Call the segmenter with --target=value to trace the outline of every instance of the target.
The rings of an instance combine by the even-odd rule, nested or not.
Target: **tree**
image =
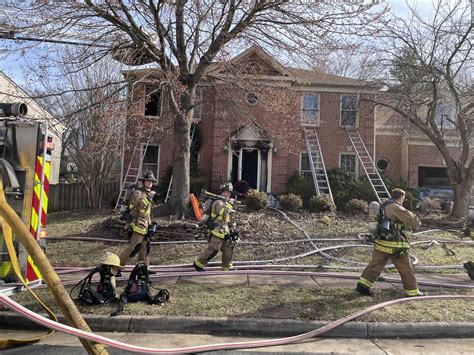
[[[377,81],[378,85],[383,86],[386,90],[378,95],[375,100],[377,104],[391,109],[425,135],[434,144],[446,163],[448,179],[454,190],[454,203],[452,216],[463,217],[466,213],[474,179],[474,150],[473,141],[474,99],[473,71],[474,57],[472,38],[473,24],[471,20],[469,3],[461,1],[451,2],[439,1],[435,5],[435,12],[430,18],[426,18],[412,8],[410,19],[396,18],[382,35],[384,39],[380,63],[385,69],[385,77]],[[449,149],[453,143],[457,144],[457,149]]]
[[[54,112],[55,116],[59,118],[65,126],[65,133],[63,137],[63,145],[77,168],[77,173],[80,181],[84,183],[89,207],[94,208],[101,208],[103,187],[111,179],[111,170],[121,153],[122,149],[121,145],[127,111],[127,105],[125,91],[126,84],[121,79],[113,63],[102,60],[96,61],[91,56],[89,65],[76,72],[72,70],[71,64],[64,62],[58,67],[61,80],[55,80],[53,75],[39,75],[43,92],[37,92],[35,96]],[[63,58],[70,58],[75,51],[67,50]]]
[[[72,2],[23,6],[22,10],[35,15],[35,22],[24,16],[16,24],[17,30],[45,38],[72,35],[84,39],[92,40],[94,44],[108,43],[112,48],[102,50],[106,54],[112,52],[115,58],[129,64],[153,63],[160,68],[163,94],[167,96],[174,119],[173,131],[174,143],[173,184],[170,211],[182,217],[188,200],[189,180],[190,128],[196,99],[195,90],[198,83],[203,79],[213,62],[223,60],[237,47],[250,43],[257,43],[287,58],[310,62],[309,54],[346,34],[363,34],[377,29],[377,21],[385,9],[377,11],[373,2],[318,1],[260,0],[245,1],[235,0],[188,1],[184,0],[133,1],[111,0],[100,2],[85,0],[80,2]]]

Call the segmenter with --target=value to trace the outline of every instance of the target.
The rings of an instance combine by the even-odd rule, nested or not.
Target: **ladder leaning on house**
[[[166,203],[168,200],[171,194],[172,188],[173,179],[173,175],[171,175],[170,181],[168,187],[166,195],[164,202]],[[195,132],[197,124],[195,123],[193,123],[191,127],[190,135],[191,143],[190,145],[192,146],[192,144],[194,137]]]
[[[124,204],[124,200],[129,190],[132,186],[137,184],[143,161],[146,151],[150,142],[151,138],[147,138],[149,139],[144,143],[139,142],[135,144],[125,176],[122,183],[120,192],[114,209],[118,209],[122,212],[124,212],[123,209],[127,207]]]
[[[312,130],[304,129],[304,133],[307,150],[308,158],[311,170],[314,185],[317,195],[325,194],[330,196],[332,202],[334,202],[327,174],[321,149],[318,136],[316,130]]]
[[[377,168],[374,163],[357,129],[353,128],[346,128],[346,130],[352,145],[353,146],[366,175],[379,203],[381,203],[385,200],[391,197],[391,196],[386,186],[381,177]]]

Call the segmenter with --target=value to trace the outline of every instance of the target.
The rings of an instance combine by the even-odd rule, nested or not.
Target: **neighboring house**
[[[362,81],[311,71],[284,67],[260,48],[251,47],[231,60],[226,67],[215,67],[208,73],[215,78],[212,85],[203,80],[198,95],[202,97],[202,104],[194,112],[200,144],[198,160],[200,169],[207,177],[214,191],[225,180],[235,181],[245,179],[252,188],[277,194],[283,194],[288,177],[295,173],[311,174],[304,131],[312,132],[317,131],[326,169],[343,168],[356,177],[365,174],[359,166],[355,150],[346,131],[347,127],[357,129],[371,155],[375,152],[375,125],[373,105],[362,99],[368,95],[373,95]],[[123,176],[129,167],[135,142],[143,143],[147,139],[136,137],[137,124],[158,125],[165,130],[154,135],[146,152],[142,170],[152,170],[159,178],[172,163],[173,145],[172,117],[167,108],[168,102],[160,96],[159,81],[159,70],[142,69],[124,72],[124,76],[132,82],[129,93],[136,106],[136,115],[132,115],[127,126],[128,147],[124,153]],[[229,76],[227,71],[229,67],[241,68],[249,80],[242,80],[243,84],[251,80],[264,82],[271,92],[266,94],[264,86],[253,86],[233,85],[226,80]]]
[[[52,153],[50,177],[50,184],[57,184],[59,181],[59,176],[61,156],[61,138],[63,130],[63,125],[54,118],[46,109],[42,107],[25,92],[20,86],[15,83],[6,75],[0,71],[0,103],[14,103],[18,102],[26,104],[28,108],[28,113],[25,119],[44,120],[48,120],[50,127],[50,133],[53,137],[53,142],[55,147]]]
[[[412,188],[449,185],[446,170],[446,165],[443,158],[431,140],[412,124],[389,108],[377,106],[376,111],[376,164],[380,171],[386,176],[396,181],[407,181]],[[435,117],[435,121],[440,129],[442,128],[446,133],[445,137],[450,154],[456,156],[460,154],[459,139],[453,125],[447,118],[453,118],[454,112],[453,106],[446,102],[438,104],[438,110]],[[470,154],[474,156],[474,141],[471,150]]]

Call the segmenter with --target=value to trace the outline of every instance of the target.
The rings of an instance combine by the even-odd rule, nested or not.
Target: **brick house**
[[[224,67],[213,67],[208,74],[214,80],[203,80],[196,95],[201,98],[201,105],[195,109],[194,116],[197,123],[196,136],[199,140],[198,165],[209,181],[211,190],[216,190],[223,181],[246,180],[252,188],[279,195],[284,192],[287,178],[296,172],[305,175],[312,175],[309,144],[319,144],[326,171],[340,167],[356,177],[365,174],[362,161],[357,155],[357,147],[349,137],[348,128],[358,133],[368,152],[375,160],[385,175],[395,180],[409,180],[412,186],[417,186],[416,167],[423,163],[429,166],[441,166],[442,162],[432,147],[418,143],[414,136],[408,139],[399,127],[395,127],[374,105],[363,99],[372,97],[375,93],[369,89],[366,82],[319,72],[285,67],[260,48],[253,46],[235,57]],[[129,140],[123,161],[123,177],[134,164],[133,148],[136,142],[144,143],[144,139],[133,135],[135,125],[139,122],[158,126],[163,129],[152,136],[145,155],[142,170],[153,170],[159,178],[172,163],[173,145],[172,118],[167,109],[167,100],[161,97],[159,87],[159,70],[141,69],[124,72],[124,76],[132,82],[129,91],[135,106],[136,114],[127,127]],[[229,68],[240,68],[239,85],[228,79],[232,76]],[[308,134],[312,136],[313,143],[309,143]],[[376,112],[380,117],[376,121]]]

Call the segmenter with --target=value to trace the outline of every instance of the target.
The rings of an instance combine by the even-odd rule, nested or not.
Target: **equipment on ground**
[[[107,252],[105,261],[95,268],[83,279],[71,289],[70,294],[72,299],[79,302],[84,305],[93,305],[100,304],[105,305],[117,302],[116,291],[115,277],[120,275],[120,270],[121,266],[119,257],[115,254]],[[92,279],[98,272],[100,276],[100,280],[95,291],[92,286]],[[73,293],[77,287],[80,287],[78,296],[74,298]]]
[[[170,294],[167,289],[160,289],[155,293],[150,280],[149,279],[149,273],[148,266],[142,262],[138,262],[135,266],[130,275],[126,288],[119,298],[119,304],[117,310],[110,315],[115,316],[121,313],[127,303],[145,301],[151,304],[161,304],[166,302],[169,300]]]
[[[46,220],[51,160],[51,153],[54,148],[53,139],[49,130],[48,122],[23,117],[28,114],[28,107],[23,103],[0,103],[0,175],[4,186],[7,202],[15,211],[30,231],[32,237],[44,248],[44,243],[43,239],[46,235]],[[41,274],[24,247],[19,243],[15,243],[21,271],[28,283],[34,285],[41,282]],[[0,280],[7,282],[13,282],[17,280],[14,276],[10,258],[5,248],[4,234],[0,234]]]
[[[466,269],[471,280],[474,280],[474,263],[471,261],[469,261],[463,264],[463,265],[465,269]]]

